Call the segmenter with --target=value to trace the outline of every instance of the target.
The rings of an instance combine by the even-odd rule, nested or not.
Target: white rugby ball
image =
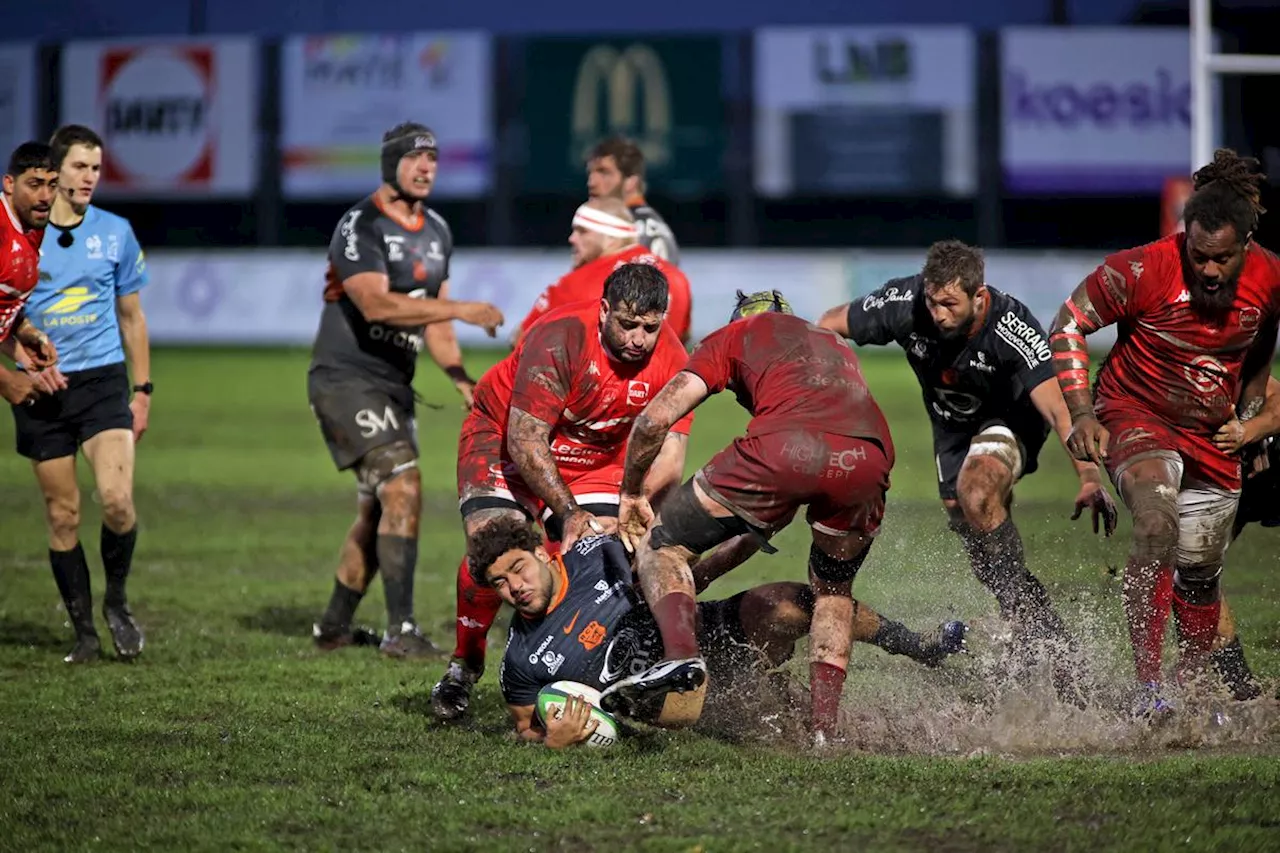
[[[616,743],[618,736],[618,726],[614,717],[600,709],[601,692],[591,686],[575,682],[562,680],[543,687],[537,696],[535,708],[535,722],[545,730],[544,720],[557,714],[562,710],[568,697],[577,696],[586,699],[591,706],[591,717],[597,721],[597,728],[584,743],[592,747],[607,747]]]

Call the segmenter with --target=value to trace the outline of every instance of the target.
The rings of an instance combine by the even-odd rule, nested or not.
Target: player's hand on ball
[[[496,337],[498,327],[504,323],[504,317],[501,311],[495,306],[489,303],[479,302],[466,302],[461,304],[459,319],[471,325],[483,327],[490,338]]]
[[[596,535],[604,532],[604,528],[592,513],[577,508],[564,521],[561,542],[561,552],[568,552],[577,540],[587,535]]]
[[[1074,422],[1072,429],[1067,441],[1067,449],[1076,460],[1083,461],[1091,461],[1101,466],[1107,457],[1110,437],[1109,431],[1092,415],[1085,415]]]
[[[621,540],[628,551],[634,553],[654,520],[654,513],[646,496],[630,496],[623,494],[620,499],[618,523],[618,530]]]
[[[1239,451],[1247,444],[1247,431],[1244,424],[1234,417],[1219,428],[1213,437],[1212,441],[1217,448],[1228,454],[1233,454]]]
[[[578,696],[569,696],[560,712],[552,715],[545,721],[546,733],[544,741],[546,746],[557,749],[567,747],[587,740],[596,730],[599,722],[591,716],[591,705],[585,698]]]
[[[1113,499],[1101,483],[1084,483],[1075,500],[1075,510],[1070,519],[1075,520],[1081,517],[1083,511],[1087,508],[1091,510],[1093,533],[1099,533],[1099,520],[1102,519],[1102,528],[1105,536],[1111,536],[1117,525],[1118,511]]]

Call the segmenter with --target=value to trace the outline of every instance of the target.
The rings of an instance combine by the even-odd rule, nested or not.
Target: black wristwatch
[[[149,381],[145,383],[134,385],[131,391],[138,393],[142,393],[150,396],[153,392],[153,383]]]

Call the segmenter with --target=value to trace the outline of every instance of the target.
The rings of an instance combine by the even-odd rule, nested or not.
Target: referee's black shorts
[[[110,429],[133,429],[133,417],[129,406],[130,392],[127,368],[123,361],[113,364],[65,374],[68,387],[54,394],[40,396],[31,405],[12,405],[16,434],[16,450],[22,456],[37,462],[74,455],[84,442],[101,432]]]

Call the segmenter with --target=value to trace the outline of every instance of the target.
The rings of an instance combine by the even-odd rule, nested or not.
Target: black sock
[[[67,611],[77,635],[96,634],[92,614],[92,602],[89,570],[81,544],[77,543],[73,549],[62,551],[50,549],[49,558],[55,580]]]
[[[920,653],[920,636],[902,624],[881,615],[879,627],[871,642],[876,646],[891,654],[903,655],[914,657]]]
[[[114,607],[126,604],[125,584],[131,568],[133,554],[137,538],[137,525],[125,533],[117,534],[104,524],[101,529],[100,540],[101,553],[106,577],[105,605]]]
[[[960,532],[970,553],[975,574],[982,583],[988,587],[996,598],[1003,617],[1037,636],[1059,637],[1065,634],[1065,627],[1051,605],[1047,591],[1041,582],[1030,573],[1026,566],[1023,542],[1012,520],[1008,518],[991,532],[981,533],[966,524]]]
[[[344,631],[350,628],[350,624],[357,608],[364,596],[364,592],[358,591],[345,586],[340,580],[335,579],[333,591],[328,605],[320,620],[323,628]]]
[[[376,544],[378,564],[382,577],[387,610],[389,628],[396,629],[405,622],[414,619],[414,576],[416,565],[418,545],[416,540],[406,537],[378,534]]]

